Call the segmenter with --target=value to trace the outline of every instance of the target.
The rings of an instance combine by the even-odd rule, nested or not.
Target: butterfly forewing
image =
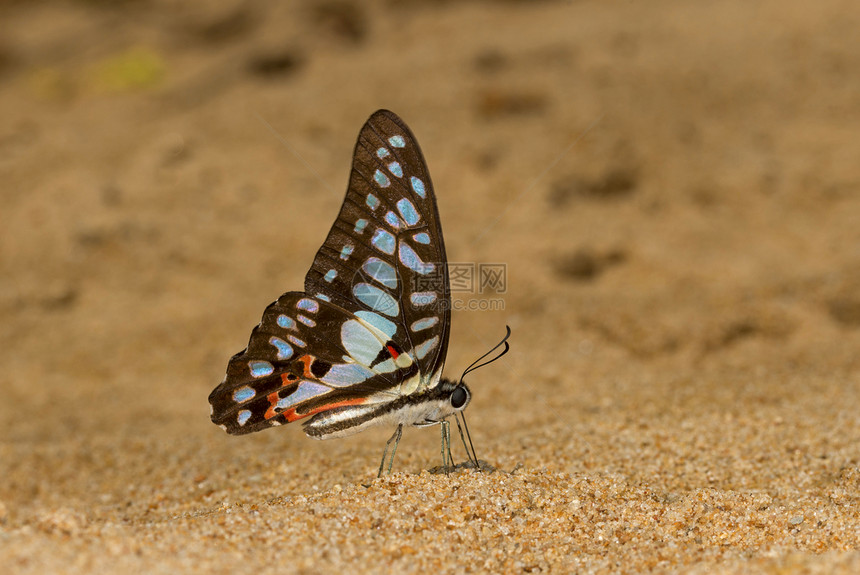
[[[423,385],[435,385],[441,372],[448,344],[450,301],[447,261],[433,188],[420,148],[408,127],[392,112],[381,110],[374,114],[362,128],[355,149],[347,194],[338,216],[306,277],[305,289],[308,294],[320,294],[348,311],[367,311],[369,321],[391,329],[391,340],[419,366]]]

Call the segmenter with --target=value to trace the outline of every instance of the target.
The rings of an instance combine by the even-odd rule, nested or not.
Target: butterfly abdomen
[[[328,410],[316,415],[304,424],[304,431],[309,437],[322,440],[349,436],[369,428],[381,425],[391,427],[402,426],[423,426],[436,424],[465,407],[466,403],[453,407],[451,403],[451,394],[458,385],[447,380],[443,380],[436,388],[426,388],[414,394],[401,396],[397,400],[385,403],[370,403],[362,405],[346,406]]]

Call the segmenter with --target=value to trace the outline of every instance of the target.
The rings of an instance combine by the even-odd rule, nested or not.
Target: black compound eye
[[[468,393],[463,386],[458,386],[453,392],[450,399],[453,408],[458,409],[464,406],[467,401],[468,397]]]

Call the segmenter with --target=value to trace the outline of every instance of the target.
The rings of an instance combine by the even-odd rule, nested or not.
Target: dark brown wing
[[[292,421],[345,405],[393,401],[401,396],[438,383],[447,351],[450,317],[450,301],[447,262],[434,193],[422,154],[410,130],[395,114],[382,110],[372,115],[360,132],[355,149],[348,190],[340,212],[305,279],[305,293],[287,292],[265,310],[260,324],[253,331],[247,348],[230,359],[224,381],[209,395],[213,420],[232,434],[243,434]]]

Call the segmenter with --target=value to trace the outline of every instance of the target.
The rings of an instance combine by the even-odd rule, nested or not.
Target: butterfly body
[[[446,425],[445,418],[465,408],[472,396],[463,382],[452,382],[441,377],[447,352],[451,308],[447,261],[434,191],[420,148],[408,127],[393,113],[382,109],[371,116],[360,131],[354,154],[347,192],[340,211],[305,278],[304,292],[287,292],[265,309],[261,323],[253,330],[247,348],[230,359],[224,381],[209,394],[212,421],[236,436],[303,419],[306,435],[318,439],[343,437],[377,425],[397,426],[397,440],[402,426]]]
[[[303,425],[304,431],[309,437],[316,439],[325,439],[345,437],[375,426],[383,426],[396,427],[400,425],[422,427],[438,424],[455,413],[465,408],[471,398],[468,388],[462,383],[455,383],[443,378],[438,386],[424,389],[419,392],[407,395],[402,395],[395,401],[378,405],[372,403],[338,408],[317,414]],[[463,400],[458,389],[464,390]]]

